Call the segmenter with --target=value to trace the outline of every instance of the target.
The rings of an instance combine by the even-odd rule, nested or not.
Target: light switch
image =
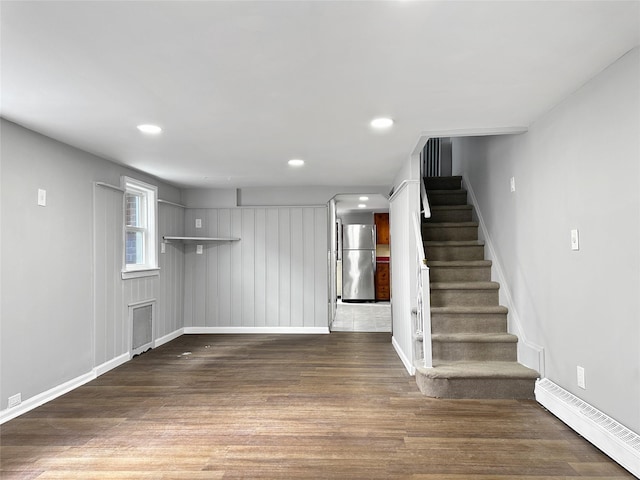
[[[38,205],[41,206],[46,206],[46,190],[42,189],[38,189]]]
[[[202,220],[198,218],[196,219],[195,220],[195,228],[202,228]]]
[[[203,254],[203,245],[196,245],[196,254]]]
[[[571,249],[575,251],[579,251],[579,233],[578,229],[572,229],[571,232]]]
[[[166,244],[163,242],[161,242],[160,247],[160,252],[161,254],[165,254],[166,252]]]
[[[510,190],[511,192],[515,192],[515,179],[516,178],[512,177],[510,179]]]

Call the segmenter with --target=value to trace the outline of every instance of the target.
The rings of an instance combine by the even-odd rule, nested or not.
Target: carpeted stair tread
[[[457,306],[435,307],[431,307],[430,311],[432,314],[507,314],[509,310],[505,307],[500,305],[495,306]]]
[[[488,260],[459,260],[447,261],[435,260],[431,261],[427,260],[427,265],[434,268],[443,267],[492,267],[492,261]]]
[[[468,190],[457,188],[459,189],[442,189],[434,190],[436,189],[429,190],[428,189],[427,194],[442,195],[454,194],[458,193],[460,194],[468,192],[466,191]]]
[[[500,286],[498,282],[486,281],[472,281],[470,282],[434,282],[430,283],[430,289],[433,290],[498,290]]]
[[[425,247],[445,247],[449,246],[453,247],[462,246],[483,246],[485,245],[484,241],[475,240],[471,240],[455,241],[450,240],[448,241],[423,241]]]
[[[540,377],[538,372],[516,362],[486,361],[480,362],[455,362],[438,364],[429,369],[417,365],[417,368],[421,375],[431,379],[443,378],[448,379],[475,378],[516,379],[527,379],[534,380]]]
[[[460,343],[517,343],[519,338],[515,335],[506,333],[456,333],[454,334],[450,333],[448,334],[432,334],[432,341],[437,342]]]
[[[472,206],[468,204],[464,205],[438,205],[430,206],[430,210],[433,211],[437,211],[458,210],[472,210]]]
[[[448,228],[465,227],[478,227],[478,222],[468,221],[470,222],[436,222],[426,223],[422,226],[425,228],[445,228],[450,227]]]

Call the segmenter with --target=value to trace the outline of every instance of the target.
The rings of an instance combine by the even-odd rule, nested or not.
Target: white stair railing
[[[421,220],[419,213],[413,216],[414,231],[416,238],[416,242],[417,262],[418,266],[417,273],[417,297],[416,322],[414,326],[414,334],[417,341],[422,344],[422,349],[415,345],[416,359],[422,368],[432,368],[432,352],[431,329],[429,271],[424,252],[424,246],[422,238]],[[429,208],[427,201],[425,204],[425,215]],[[427,218],[430,217],[430,212]]]

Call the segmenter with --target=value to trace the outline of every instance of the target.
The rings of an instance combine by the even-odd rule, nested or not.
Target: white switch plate
[[[203,254],[203,245],[196,245],[196,254]]]
[[[575,251],[579,251],[579,233],[578,229],[572,229],[571,232],[571,249]]]
[[[42,189],[38,189],[38,205],[41,206],[46,206],[46,190]]]
[[[8,408],[11,408],[16,406],[20,404],[21,402],[21,392],[17,394],[12,396],[8,398]]]
[[[195,220],[195,228],[202,228],[202,220],[198,218],[196,219]]]
[[[163,241],[160,245],[160,252],[161,254],[165,254],[166,252],[166,245]]]
[[[585,376],[585,371],[583,367],[579,366],[577,366],[577,381],[578,387],[583,388],[581,389],[586,389]]]
[[[515,192],[515,179],[516,178],[512,177],[510,179],[510,190],[511,192]]]

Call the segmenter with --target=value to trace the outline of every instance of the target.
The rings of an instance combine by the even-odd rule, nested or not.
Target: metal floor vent
[[[148,302],[140,303],[129,306],[129,315],[132,328],[132,334],[131,355],[133,356],[143,352],[153,347],[153,328],[154,308],[155,302],[150,301]]]
[[[640,474],[640,435],[634,432],[594,407],[547,379],[543,379],[537,382],[535,392],[537,400],[555,415],[623,466],[636,475]]]

